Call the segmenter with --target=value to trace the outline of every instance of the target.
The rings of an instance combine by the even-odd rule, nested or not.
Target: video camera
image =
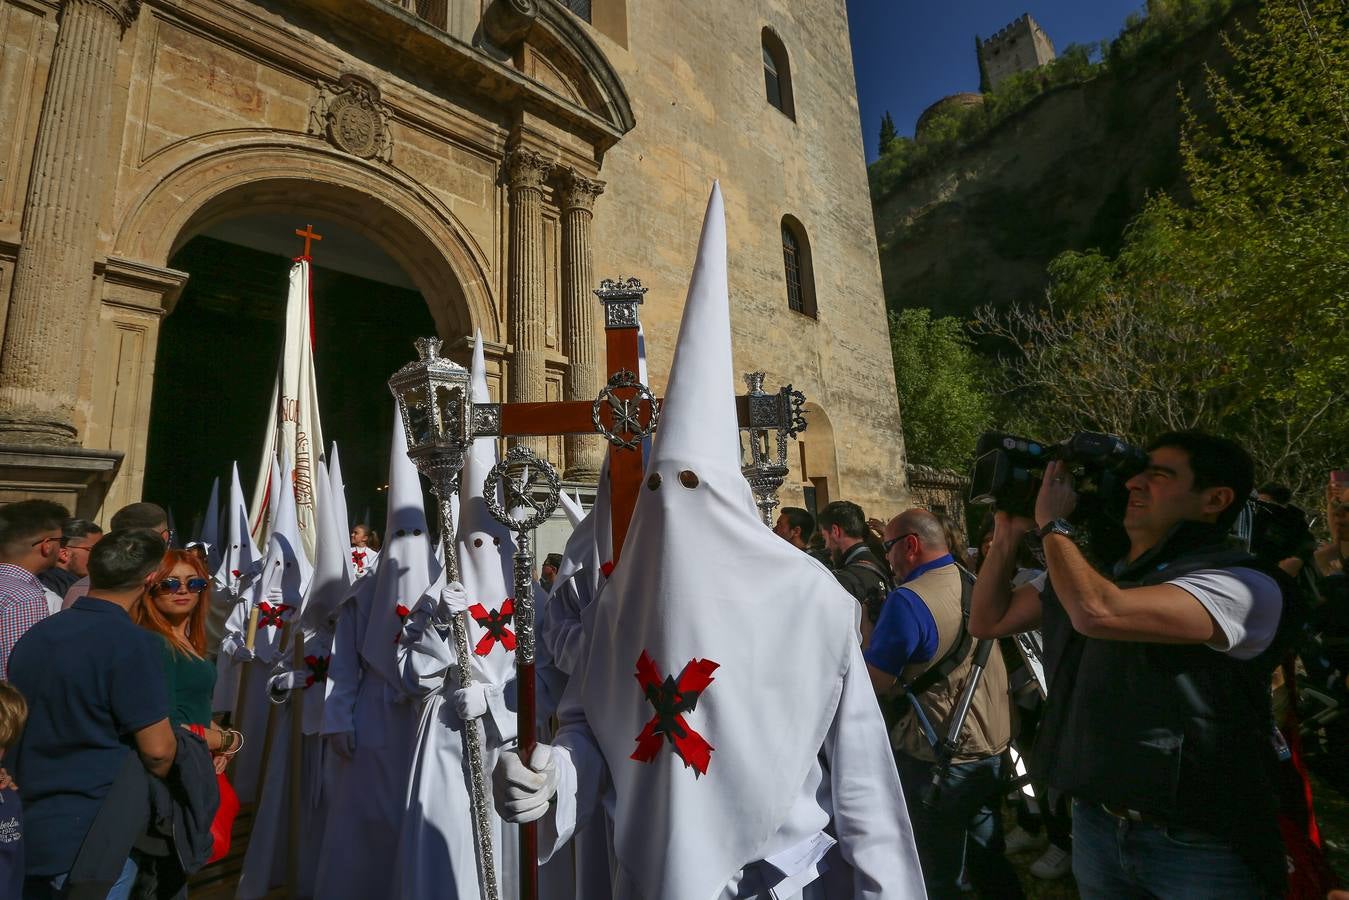
[[[986,504],[1018,516],[1031,517],[1047,464],[1055,459],[1065,462],[1072,471],[1079,502],[1071,518],[1084,532],[1084,544],[1092,547],[1097,558],[1103,561],[1119,554],[1128,544],[1121,524],[1128,494],[1125,483],[1147,466],[1147,453],[1114,435],[1096,432],[1079,432],[1062,442],[1049,444],[1001,432],[986,432],[977,443],[969,496],[971,503]]]
[[[1236,535],[1253,555],[1273,564],[1288,558],[1308,559],[1316,545],[1306,514],[1302,509],[1292,504],[1281,504],[1273,501],[1253,498],[1248,500],[1234,528]]]

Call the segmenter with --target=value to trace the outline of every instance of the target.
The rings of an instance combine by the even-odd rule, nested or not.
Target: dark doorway
[[[169,264],[192,275],[175,309],[162,323],[157,353],[143,498],[172,507],[183,537],[205,508],[213,477],[221,478],[222,504],[227,501],[230,464],[237,460],[246,501],[250,500],[259,463],[268,402],[280,355],[290,256],[220,238],[248,240],[260,222],[234,222],[188,241]],[[348,508],[353,521],[367,517],[378,530],[383,528],[393,402],[386,383],[388,376],[416,356],[412,343],[416,337],[435,334],[435,326],[423,299],[389,257],[366,243],[360,251],[364,259],[354,259],[350,231],[345,238],[314,245],[312,283],[317,375],[324,441],[338,444],[347,491]],[[341,234],[341,228],[314,222],[314,228],[326,237]],[[337,254],[344,272],[323,263]],[[289,230],[270,228],[290,244]]]

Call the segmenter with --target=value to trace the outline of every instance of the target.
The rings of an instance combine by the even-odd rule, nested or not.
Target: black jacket
[[[1298,594],[1289,580],[1242,551],[1229,549],[1217,528],[1184,522],[1161,544],[1118,572],[1115,582],[1122,587],[1159,584],[1198,569],[1251,568],[1266,572],[1283,589],[1284,611],[1274,643],[1253,660],[1240,660],[1200,645],[1163,644],[1089,638],[1077,633],[1049,584],[1043,595],[1048,697],[1031,765],[1037,775],[1059,790],[1085,801],[1137,810],[1171,824],[1204,831],[1228,840],[1273,894],[1282,891],[1284,856],[1276,821],[1274,727],[1269,694],[1270,676],[1299,625]]]
[[[118,878],[133,848],[154,856],[168,855],[176,868],[188,875],[200,869],[208,859],[212,845],[211,827],[219,802],[217,780],[205,742],[184,729],[174,728],[177,745],[175,761],[166,779],[156,778],[147,771],[136,752],[130,752],[91,825],[70,872],[63,895],[68,900],[103,900]]]

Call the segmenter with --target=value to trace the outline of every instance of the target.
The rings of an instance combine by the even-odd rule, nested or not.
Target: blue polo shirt
[[[902,586],[931,570],[955,564],[951,555],[947,555],[915,567],[888,596],[882,608],[864,656],[868,664],[886,673],[897,677],[908,664],[930,661],[938,648],[938,633],[935,621],[929,609],[916,593]]]
[[[43,619],[27,631],[16,644],[10,658],[9,680],[26,698],[30,715],[17,746],[5,757],[23,800],[27,876],[51,876],[68,872],[98,810],[129,752],[134,752],[134,733],[169,716],[169,705],[159,636],[135,625],[122,607],[105,600],[82,596],[67,611]]]

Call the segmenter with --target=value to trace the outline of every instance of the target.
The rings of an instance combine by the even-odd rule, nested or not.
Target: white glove
[[[221,649],[226,655],[239,662],[247,662],[256,659],[254,652],[247,648],[245,638],[241,635],[230,633],[223,639]]]
[[[354,732],[343,732],[325,735],[328,746],[336,753],[344,759],[351,760],[354,756],[356,748],[356,738]]]
[[[466,590],[461,582],[449,582],[441,591],[440,595],[441,611],[448,618],[467,611],[469,604]]]
[[[269,681],[269,694],[273,702],[278,703],[285,702],[290,692],[304,687],[304,681],[299,672],[286,672],[273,676]]]
[[[553,757],[554,751],[550,744],[535,744],[530,760],[530,765],[526,766],[515,747],[502,752],[493,773],[493,783],[495,803],[498,812],[504,820],[513,823],[524,823],[539,819],[547,812],[550,800],[556,794],[559,777],[557,767]]]
[[[502,694],[502,686],[489,683],[473,683],[455,691],[454,696],[455,707],[461,719],[466,720],[480,718],[486,714],[490,699]]]

